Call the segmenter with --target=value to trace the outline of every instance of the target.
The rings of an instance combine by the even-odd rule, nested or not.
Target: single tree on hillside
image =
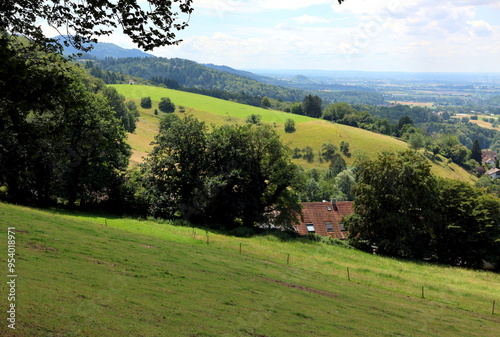
[[[140,106],[144,109],[148,109],[152,108],[152,101],[150,97],[149,96],[147,97],[142,97],[140,102]]]
[[[483,162],[482,161],[482,150],[479,142],[478,139],[475,139],[472,145],[471,150],[471,158],[479,163]]]
[[[296,131],[295,124],[294,120],[292,119],[287,119],[285,122],[284,128],[286,133],[292,133]]]
[[[306,95],[302,103],[302,108],[304,115],[311,117],[318,118],[322,117],[322,101],[320,97],[316,95],[314,96],[310,94],[309,94],[307,95]]]
[[[167,97],[162,97],[158,105],[159,110],[166,113],[171,113],[175,111],[175,104]]]

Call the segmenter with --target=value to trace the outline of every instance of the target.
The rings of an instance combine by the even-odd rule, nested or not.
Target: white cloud
[[[491,25],[486,22],[482,20],[477,20],[473,21],[467,21],[469,33],[473,36],[485,37],[493,35],[494,29]]]
[[[257,13],[269,10],[295,10],[305,8],[316,5],[329,4],[333,1],[331,0],[310,0],[308,1],[298,0],[222,0],[199,0],[195,2],[195,10],[198,8],[212,11],[216,13],[217,15],[222,16],[226,13]]]
[[[326,19],[321,17],[316,16],[312,16],[305,14],[299,17],[292,18],[292,20],[302,25],[309,24],[327,23],[330,21]]]

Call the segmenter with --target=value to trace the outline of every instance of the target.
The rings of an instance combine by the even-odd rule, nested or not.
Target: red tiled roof
[[[313,224],[315,233],[324,236],[331,236],[334,238],[343,239],[347,238],[347,231],[341,231],[340,224],[343,217],[352,213],[353,211],[352,202],[348,201],[343,201],[341,202],[337,202],[333,204],[329,202],[314,202],[302,203],[303,209],[303,214],[300,225],[298,227],[299,234],[305,235],[309,233],[307,228],[307,224]],[[326,223],[331,223],[333,228],[332,232],[327,230]]]

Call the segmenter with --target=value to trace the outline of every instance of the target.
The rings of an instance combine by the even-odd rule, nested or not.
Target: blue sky
[[[187,58],[202,63],[212,63],[242,69],[308,69],[377,71],[500,72],[500,0],[348,0],[340,6],[336,0],[194,0],[194,11],[190,19],[190,26],[177,35],[185,41],[178,46],[172,46],[155,49],[152,53],[158,56]],[[134,48],[133,44],[120,33],[102,41],[117,43],[124,48]]]

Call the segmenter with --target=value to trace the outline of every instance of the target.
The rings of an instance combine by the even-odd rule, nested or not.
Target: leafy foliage
[[[154,47],[176,44],[180,42],[175,35],[174,30],[183,30],[187,25],[187,20],[179,22],[179,12],[188,15],[193,11],[192,0],[154,1],[149,1],[146,7],[141,6],[137,0],[119,1],[115,2],[97,0],[75,1],[49,0],[51,1],[27,0],[23,1],[4,1],[0,7],[0,31],[5,31],[13,35],[22,35],[39,45],[43,45],[53,51],[57,50],[58,42],[45,37],[37,20],[44,20],[52,27],[58,30],[64,29],[69,33],[65,38],[65,44],[72,45],[79,50],[86,51],[90,50],[89,42],[97,42],[97,37],[110,35],[118,26],[140,47],[151,51]],[[175,2],[178,7],[178,12],[172,9]]]
[[[498,254],[500,247],[500,222],[498,217],[500,210],[500,200],[495,196],[482,193],[482,191],[466,183],[455,180],[438,179],[430,174],[428,164],[415,152],[407,151],[396,154],[390,153],[381,154],[377,160],[365,161],[359,173],[359,182],[355,187],[354,213],[347,221],[350,233],[350,239],[357,247],[369,249],[371,245],[376,245],[381,253],[397,256],[419,258],[435,256],[438,262],[454,265],[477,268],[482,266],[482,260],[499,263]]]
[[[175,111],[175,104],[167,97],[162,97],[158,105],[159,110],[165,113],[171,113]]]
[[[285,132],[288,133],[292,133],[296,131],[295,122],[293,119],[288,118],[285,122],[284,127]]]
[[[246,118],[246,122],[250,124],[260,125],[261,123],[262,116],[257,114],[251,114]]]
[[[304,115],[317,118],[321,117],[322,113],[322,101],[320,97],[316,95],[314,96],[310,94],[307,94],[304,99],[302,103],[302,110],[304,114]]]
[[[412,151],[405,151],[397,154],[391,153],[381,153],[377,160],[369,160],[364,162],[359,173],[359,180],[354,190],[355,200],[354,204],[355,216],[348,221],[350,238],[356,246],[361,247],[364,242],[378,246],[379,251],[391,255],[411,257],[421,257],[424,249],[420,245],[425,235],[424,229],[431,218],[430,214],[434,204],[433,195],[435,180],[430,173],[430,166],[423,157]]]
[[[151,97],[147,96],[149,97],[142,97],[140,103],[141,107],[145,109],[149,109],[152,108],[152,102]]]
[[[240,226],[251,227],[257,224],[272,223],[284,225],[294,221],[299,208],[298,200],[290,186],[294,186],[298,173],[297,168],[289,162],[288,149],[283,146],[274,130],[268,126],[256,126],[249,124],[242,126],[222,126],[208,133],[204,124],[187,115],[184,119],[172,120],[167,131],[162,130],[156,139],[156,146],[143,167],[151,208],[149,212],[155,216],[172,217],[179,213],[187,220],[197,223],[204,223],[212,226],[221,225],[228,229]]]
[[[73,67],[60,57],[33,50],[29,51],[16,39],[0,38],[0,68],[7,73],[1,73],[0,86],[1,95],[0,102],[1,139],[0,148],[0,185],[7,186],[8,198],[13,201],[23,203],[29,202],[44,205],[53,203],[58,199],[65,201],[71,205],[78,201],[82,204],[103,202],[113,197],[113,192],[120,182],[120,172],[125,171],[130,153],[129,147],[125,142],[126,134],[109,103],[102,95],[98,93],[103,84],[88,77],[78,68]]]

